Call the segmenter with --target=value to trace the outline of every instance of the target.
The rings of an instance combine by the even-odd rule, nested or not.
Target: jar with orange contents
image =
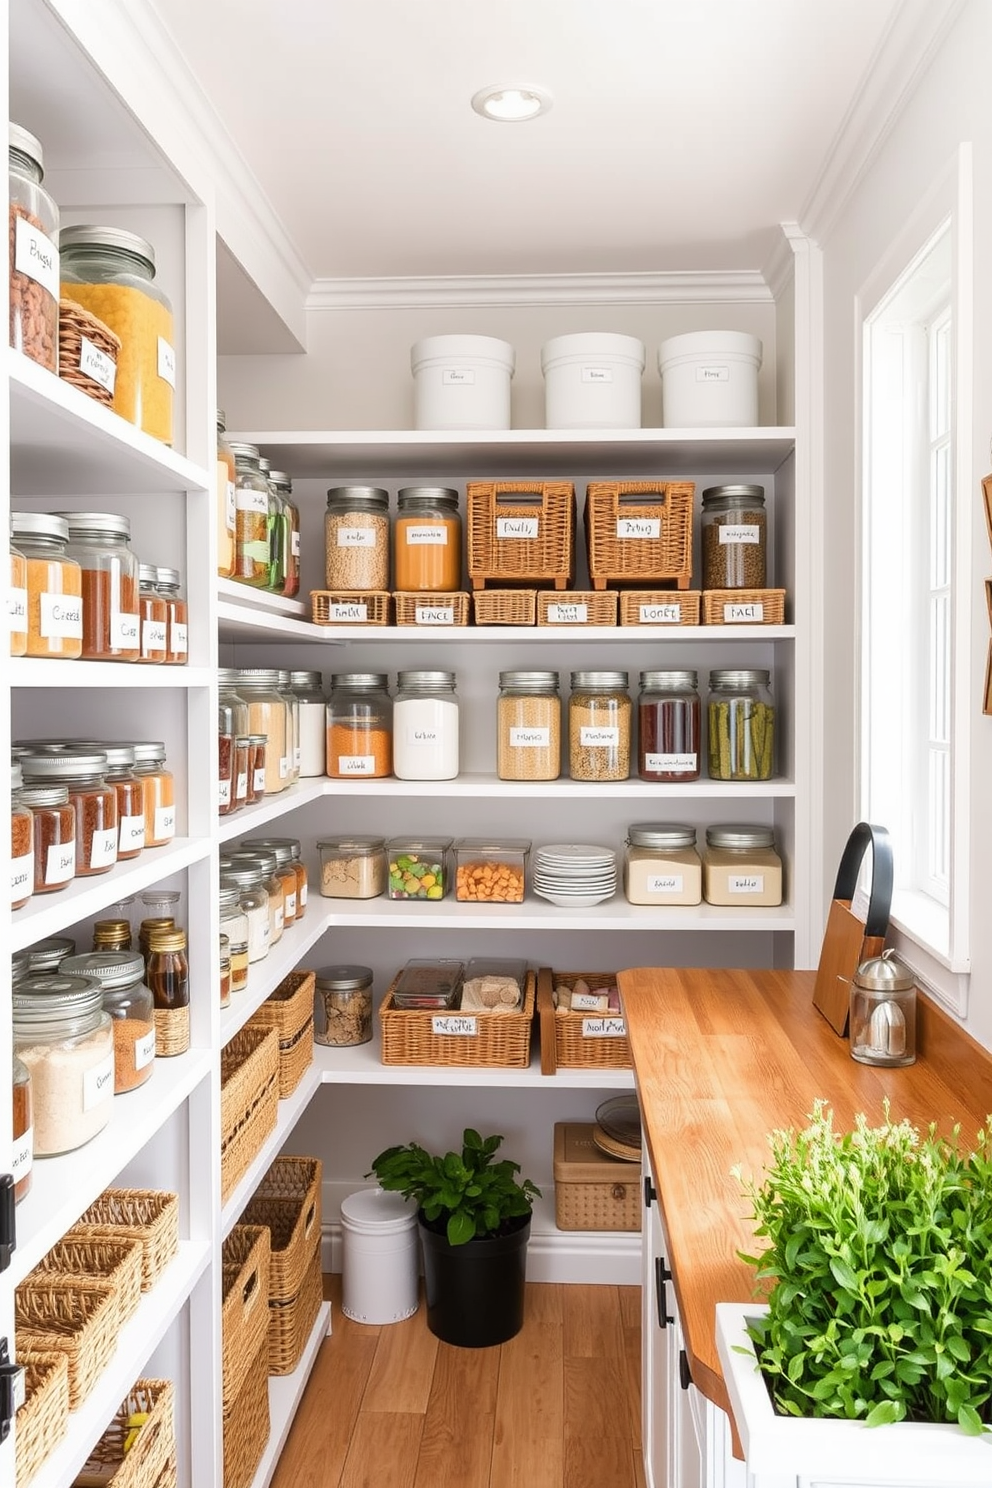
[[[168,607],[166,601],[157,591],[158,570],[154,565],[140,564],[139,571],[140,650],[139,662],[149,664],[163,664],[166,658]]]
[[[140,656],[139,572],[138,560],[130,548],[130,520],[125,516],[114,513],[86,512],[60,512],[60,516],[67,522],[69,537],[68,555],[79,562],[82,572],[83,658],[89,660],[136,661]]]
[[[84,745],[80,748],[22,755],[20,761],[23,778],[28,786],[65,786],[76,817],[75,875],[79,877],[107,873],[117,862],[118,836],[117,792],[106,782],[107,754]]]
[[[327,705],[327,736],[326,773],[331,778],[382,778],[390,775],[392,768],[392,705],[387,688],[388,674],[374,673],[332,674],[331,689]]]
[[[127,741],[134,752],[134,773],[142,783],[145,827],[144,847],[148,848],[166,845],[175,838],[176,824],[175,787],[173,774],[165,767],[166,754],[164,742],[158,741]]]
[[[165,663],[171,665],[183,665],[187,663],[188,645],[188,606],[180,591],[180,573],[176,568],[157,566],[157,588],[159,595],[166,599],[167,617]]]
[[[80,564],[67,555],[69,531],[65,519],[51,514],[14,511],[10,513],[11,537],[25,557],[28,623],[25,654],[30,657],[78,658],[82,654],[83,637],[82,576]]]
[[[398,491],[398,509],[393,530],[394,588],[401,592],[454,592],[459,590],[461,579],[462,524],[458,509],[458,494],[454,489],[435,487],[408,487]]]
[[[28,622],[27,613],[27,560],[24,554],[11,543],[8,600],[8,607],[10,638],[10,656],[25,656],[27,649]]]

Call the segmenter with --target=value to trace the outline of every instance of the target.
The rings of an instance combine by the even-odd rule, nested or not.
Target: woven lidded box
[[[642,1165],[613,1158],[598,1148],[593,1139],[594,1123],[568,1123],[554,1124],[554,1153],[555,1211],[557,1228],[564,1230],[638,1231],[641,1226],[640,1184]]]

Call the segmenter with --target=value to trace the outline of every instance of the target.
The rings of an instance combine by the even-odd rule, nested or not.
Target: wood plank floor
[[[427,1329],[424,1306],[410,1320],[382,1327],[352,1323],[340,1312],[340,1277],[325,1277],[325,1292],[332,1300],[333,1334],[322,1346],[272,1483],[272,1488],[643,1488],[640,1436],[640,1291],[635,1287],[528,1284],[523,1330],[503,1346],[468,1350],[440,1343]]]

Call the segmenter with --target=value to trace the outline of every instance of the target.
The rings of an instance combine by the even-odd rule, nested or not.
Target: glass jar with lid
[[[376,897],[385,892],[387,881],[387,863],[384,837],[365,834],[341,834],[318,841],[317,846],[320,855],[321,869],[320,894],[325,897],[367,899]]]
[[[237,672],[236,686],[238,693],[247,702],[249,713],[248,735],[266,735],[263,794],[268,795],[282,792],[291,782],[291,759],[289,751],[292,746],[289,704],[279,689],[277,669],[242,669]]]
[[[297,839],[278,837],[248,837],[240,842],[238,852],[274,854],[276,861],[276,874],[283,883],[285,900],[284,924],[288,926],[301,918],[305,912],[306,902],[305,889],[300,903],[300,882],[306,883],[306,871],[300,860],[300,844]]]
[[[129,952],[132,948],[132,929],[129,919],[118,917],[109,917],[94,921],[92,933],[92,951],[113,950],[117,951],[124,950]]]
[[[393,529],[393,588],[401,592],[457,592],[461,586],[462,527],[456,490],[442,487],[405,487],[398,491],[396,516]]]
[[[704,589],[760,589],[766,586],[767,564],[766,516],[764,490],[760,485],[730,484],[704,489],[702,499],[701,533],[702,539],[702,583]]]
[[[43,152],[40,142],[22,126],[9,122],[10,308],[10,346],[49,370],[57,372],[60,280],[58,239],[59,211],[55,201],[42,185],[44,175]]]
[[[638,702],[638,776],[646,781],[679,782],[697,780],[701,772],[701,709],[695,670],[678,671],[645,671],[640,674],[640,692]]]
[[[372,1037],[373,972],[369,967],[355,965],[341,965],[320,968],[315,975],[314,1012],[314,1041],[329,1046],[354,1046],[369,1042]]]
[[[74,807],[69,801],[69,790],[63,785],[23,786],[20,795],[21,801],[31,810],[33,821],[33,889],[36,894],[56,891],[66,887],[75,878],[76,842],[76,816]]]
[[[235,861],[230,855],[224,855],[220,863],[220,888],[224,889],[232,884],[237,888],[239,897],[238,901],[246,916],[248,924],[248,960],[251,965],[265,958],[269,951],[270,931],[269,894],[263,883],[264,876],[261,867],[255,863],[242,860]]]
[[[222,932],[218,938],[218,986],[220,1007],[224,1009],[230,1006],[232,988],[231,983],[230,938]]]
[[[327,590],[335,592],[385,591],[389,589],[389,535],[388,494],[385,489],[367,486],[345,486],[328,489],[325,517],[325,578]]]
[[[267,734],[250,733],[247,737],[248,754],[247,804],[254,804],[264,797],[267,775],[268,747]]]
[[[151,930],[148,941],[149,948],[145,978],[152,995],[156,1056],[173,1057],[187,1052],[190,1040],[189,1017],[189,968],[186,951],[186,932],[182,927],[173,926]]]
[[[251,747],[248,735],[237,735],[234,739],[234,765],[233,769],[234,797],[233,810],[240,810],[249,800],[249,782]]]
[[[31,976],[43,976],[57,973],[62,961],[76,952],[76,943],[73,937],[65,936],[52,936],[41,939],[26,948],[25,954],[27,958],[27,974]]]
[[[77,877],[100,874],[109,871],[117,861],[118,819],[116,790],[106,782],[107,759],[105,751],[87,750],[84,745],[79,751],[71,750],[30,754],[20,757],[23,777],[27,785],[65,785],[76,816],[75,845],[75,873]]]
[[[300,775],[305,778],[320,776],[326,774],[326,709],[321,672],[312,670],[290,671],[290,688],[298,701],[299,719]]]
[[[101,743],[99,747],[106,756],[107,763],[106,780],[116,793],[118,816],[118,860],[129,860],[138,856],[145,844],[144,787],[134,772],[134,747],[130,745]]]
[[[155,565],[139,564],[140,653],[138,661],[148,664],[161,664],[165,661],[167,637],[168,607],[165,600],[158,592],[158,569]]]
[[[22,656],[27,653],[28,623],[27,559],[23,551],[11,542],[9,552],[9,574],[8,607],[10,639],[8,652],[12,656]]]
[[[87,978],[101,989],[103,1009],[111,1017],[113,1028],[115,1070],[114,1093],[121,1094],[143,1085],[153,1072],[156,1047],[152,994],[144,981],[145,967],[144,957],[128,949],[102,949],[67,957],[60,965],[59,974],[66,977]]]
[[[165,600],[167,611],[165,665],[186,665],[188,657],[188,605],[181,592],[181,582],[179,570],[168,566],[157,566],[157,592]]]
[[[273,851],[238,849],[230,854],[230,860],[236,867],[242,863],[257,867],[262,875],[262,884],[268,894],[269,912],[269,946],[274,946],[281,938],[286,924],[285,913],[285,902],[286,880],[278,871],[277,857]],[[295,873],[292,880],[295,893]]]
[[[711,671],[707,713],[709,777],[721,780],[765,780],[771,778],[775,769],[776,710],[772,700],[769,671],[765,669],[720,669]]]
[[[248,794],[247,771],[247,744],[244,745],[244,759],[239,763],[237,752],[237,739],[247,737],[249,721],[248,705],[237,692],[235,684],[236,673],[230,669],[218,669],[219,790],[218,795],[218,807],[220,814],[227,814],[245,803]],[[239,795],[239,777],[244,774],[244,783]]]
[[[406,780],[443,780],[457,777],[459,770],[459,711],[455,672],[438,670],[410,670],[398,672],[393,721],[393,771],[398,778]]]
[[[261,589],[267,586],[269,577],[270,553],[269,517],[271,501],[269,485],[259,466],[259,451],[254,445],[232,442],[229,446],[235,459],[236,481],[235,505],[236,511],[234,569],[233,578]]]
[[[14,511],[10,513],[11,536],[26,560],[28,628],[25,654],[30,657],[54,657],[73,659],[81,656],[83,641],[82,576],[80,564],[67,555],[69,532],[66,520],[53,514]]]
[[[14,760],[11,766],[10,822],[11,840],[10,856],[11,864],[11,909],[15,910],[24,906],[34,891],[34,819],[30,809],[21,796],[23,782],[20,763]]]
[[[226,416],[223,410],[217,410],[216,419],[217,444],[215,501],[217,536],[217,573],[220,578],[232,578],[235,572],[236,490],[236,470],[234,456],[226,437]]]
[[[779,906],[782,902],[783,878],[781,858],[775,849],[775,834],[773,828],[754,823],[709,826],[706,831],[706,845],[702,853],[704,899],[709,904],[727,907]]]
[[[891,1068],[907,1067],[916,1060],[916,977],[911,968],[890,948],[878,956],[869,958],[859,965],[852,980],[850,995],[850,1055],[858,1063]]]
[[[662,823],[639,823],[628,826],[624,868],[624,888],[628,902],[639,905],[698,905],[702,897],[702,874],[700,858],[696,848],[696,829],[690,826]]]
[[[338,673],[331,676],[331,687],[326,706],[326,774],[332,778],[383,778],[391,774],[393,749],[393,706],[388,691],[386,673]]]
[[[259,456],[259,468],[267,483],[269,495],[268,519],[269,557],[268,579],[265,588],[274,593],[283,594],[286,578],[290,520],[282,497],[270,476],[270,463],[265,456]]]
[[[32,1076],[34,1157],[54,1156],[78,1148],[104,1129],[111,1116],[114,1091],[114,1049],[111,1019],[103,1009],[101,989],[89,979],[57,975],[25,978],[11,994],[14,1050]]]
[[[237,884],[223,878],[219,887],[220,929],[228,940],[231,993],[239,993],[245,990],[248,984],[248,950],[249,928],[247,914],[240,902],[240,890]]]
[[[631,703],[628,691],[628,673],[619,671],[578,671],[571,673],[571,692],[569,702],[569,768],[572,779],[587,781],[610,781],[627,779],[630,772]]]
[[[300,710],[299,699],[290,684],[290,674],[289,670],[279,669],[277,676],[277,687],[288,708],[288,722],[287,755],[289,762],[289,774],[288,783],[293,784],[299,779],[300,769]]]
[[[16,1206],[30,1190],[33,1161],[33,1136],[32,1085],[30,1073],[25,1065],[15,1052],[12,1057],[12,1132],[13,1146],[11,1162],[11,1172],[14,1182],[14,1200]]]
[[[87,224],[62,228],[60,236],[62,291],[99,317],[121,340],[113,398],[113,410],[147,433],[171,446],[173,440],[173,412],[176,369],[173,314],[169,298],[155,282],[156,266],[153,246],[135,233],[116,227]]]
[[[560,774],[561,748],[561,705],[559,691],[559,673],[551,671],[504,671],[499,674],[499,696],[497,706],[497,775],[501,780],[555,780]]]
[[[82,583],[83,659],[133,661],[140,657],[139,563],[130,546],[130,521],[126,516],[110,513],[86,512],[60,512],[69,532],[68,555],[80,563]]]
[[[164,741],[129,741],[134,753],[134,773],[142,783],[145,827],[144,846],[149,848],[166,845],[174,839],[176,830],[175,784],[173,774],[166,768],[166,754]]]
[[[285,577],[281,592],[286,597],[294,597],[299,593],[300,583],[301,530],[299,509],[292,497],[292,482],[285,472],[269,469],[268,478],[282,504],[285,527],[284,545],[285,565]]]

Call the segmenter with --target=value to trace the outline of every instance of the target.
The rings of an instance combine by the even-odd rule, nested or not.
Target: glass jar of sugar
[[[708,904],[728,907],[779,906],[782,902],[782,861],[775,849],[775,836],[773,828],[760,825],[732,824],[707,827],[706,844],[702,854],[704,899]]]
[[[394,704],[393,772],[400,780],[445,780],[457,777],[459,770],[459,711],[455,672],[436,670],[399,671],[397,678],[398,688]]]
[[[639,823],[628,826],[624,871],[625,894],[629,903],[640,905],[698,905],[702,897],[702,866],[696,847],[696,829],[691,826],[661,823]]]
[[[114,1046],[111,1019],[103,1009],[101,988],[89,979],[54,975],[28,977],[19,983],[11,996],[14,1051],[31,1074],[33,1101],[33,1148],[35,1157],[52,1156],[78,1148],[102,1131],[111,1117],[115,1081]]]

